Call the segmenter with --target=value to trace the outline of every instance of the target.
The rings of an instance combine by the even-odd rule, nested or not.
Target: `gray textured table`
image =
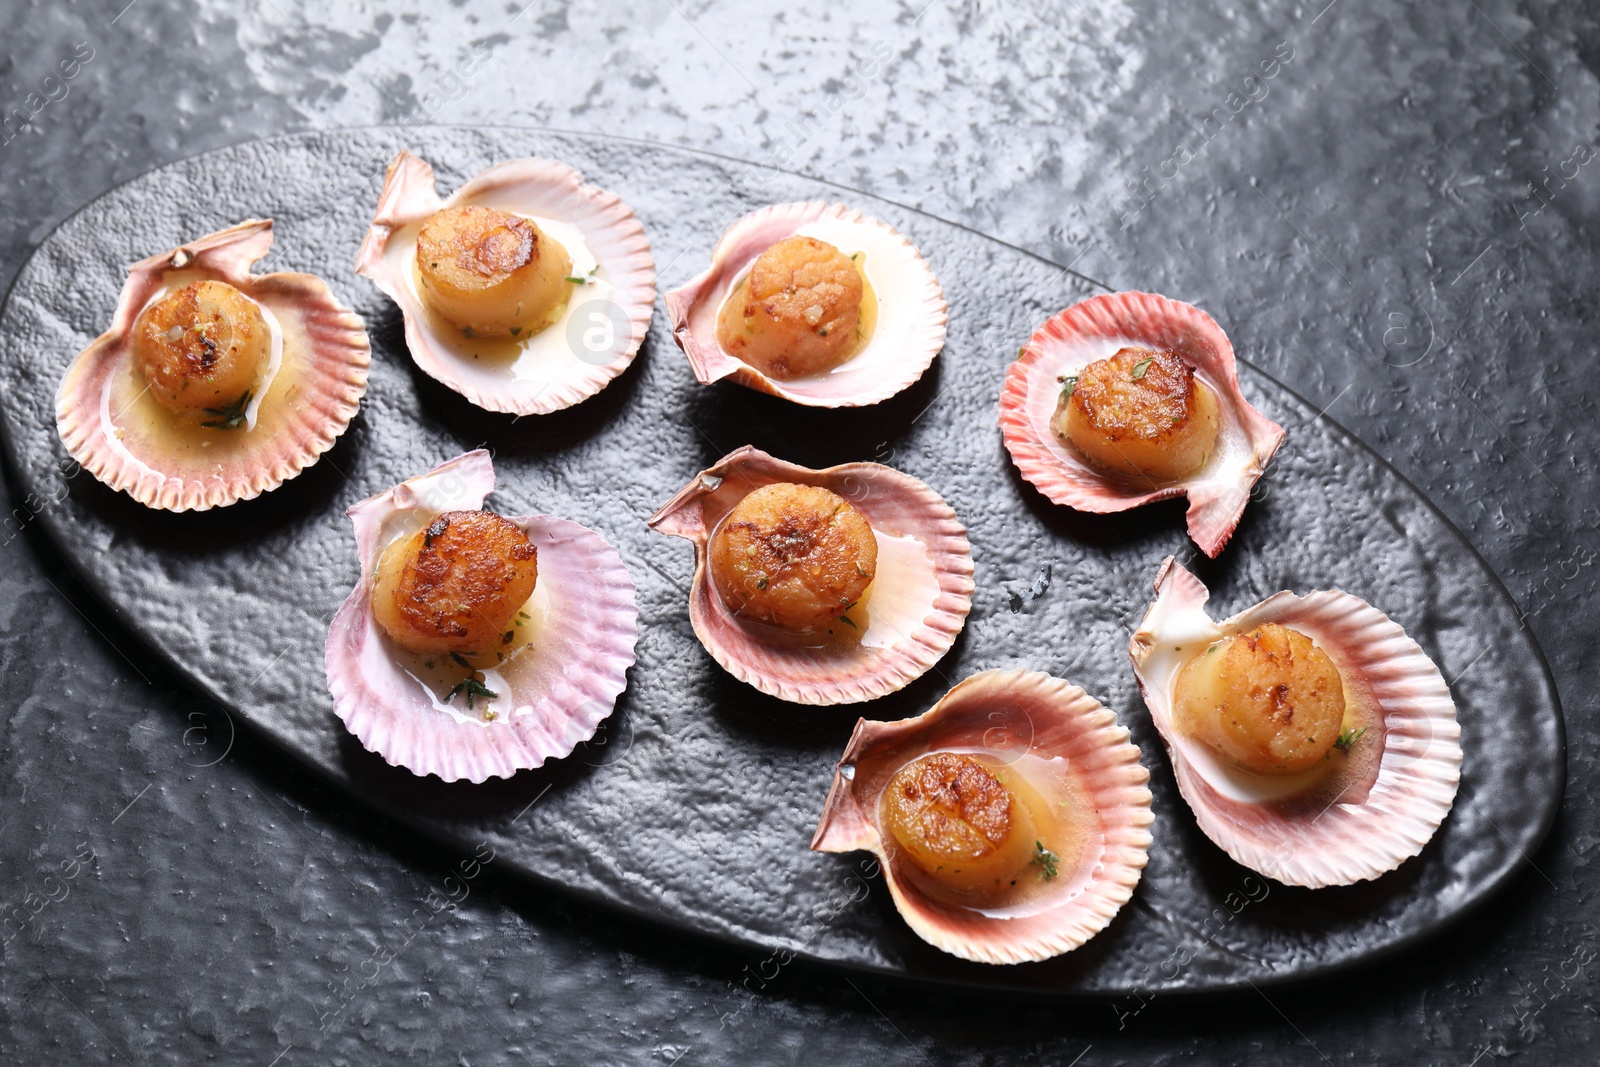
[[[1585,862],[1595,847],[1592,679],[1585,673],[1600,535],[1590,457],[1599,443],[1589,343],[1599,185],[1589,165],[1600,103],[1595,16],[1473,2],[1417,7],[1353,0],[1303,7],[1068,3],[1015,12],[919,1],[829,15],[727,6],[490,4],[333,14],[270,0],[249,11],[112,3],[9,6],[0,69],[1,280],[73,208],[145,169],[210,148],[289,130],[377,123],[508,122],[650,138],[789,167],[918,207],[1036,251],[1113,286],[1152,288],[1208,307],[1244,353],[1374,445],[1462,527],[1521,601],[1567,702],[1571,781],[1564,817],[1511,889],[1432,946],[1339,982],[1203,1004],[1157,1000],[1120,1021],[1114,1006],[1010,1007],[857,982],[792,966],[762,984],[759,963],[484,877],[466,902],[418,931],[341,1017],[321,1027],[338,977],[439,884],[458,860],[382,823],[182,691],[75,583],[31,519],[51,502],[13,498],[0,541],[0,704],[7,716],[0,770],[0,900],[45,902],[0,945],[0,1057],[9,1062],[469,1063],[1118,1062],[1593,1062],[1600,1030],[1593,1008],[1597,911]]]

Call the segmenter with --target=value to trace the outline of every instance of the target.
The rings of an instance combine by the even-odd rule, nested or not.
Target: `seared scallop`
[[[243,408],[271,357],[271,334],[259,306],[226,281],[206,280],[173,290],[144,309],[135,324],[132,345],[134,361],[158,403],[173,413],[205,416],[218,410]]]
[[[893,775],[882,795],[882,821],[897,845],[930,879],[957,891],[997,893],[1016,883],[1018,875],[1033,861],[1037,841],[1033,817],[1026,803],[1000,780],[998,773],[971,755],[939,751],[912,760]]]
[[[793,236],[777,242],[757,257],[748,274],[724,304],[718,320],[717,340],[727,352],[757,367],[771,377],[786,380],[828,370],[856,343],[865,283],[855,262],[833,245],[811,237]]]
[[[1063,383],[1060,407],[1051,427],[1093,462],[1106,469],[1157,480],[1180,478],[1202,466],[1217,438],[1218,406],[1215,393],[1195,377],[1195,370],[1173,351],[1126,347],[1110,357],[1088,364]]]
[[[455,511],[441,514],[414,535],[394,541],[381,555],[375,575],[372,608],[378,624],[392,640],[409,651],[444,654],[490,652],[511,641],[514,618],[533,592],[537,581],[537,551],[520,526],[488,511]]]
[[[512,337],[537,331],[564,305],[573,290],[571,257],[564,247],[544,233],[534,220],[478,204],[459,204],[444,208],[427,219],[418,231],[415,262],[424,305],[470,335]]]
[[[867,520],[845,499],[822,487],[792,483],[776,483],[759,488],[742,499],[719,525],[710,543],[710,570],[719,594],[734,614],[797,632],[811,632],[843,615],[862,598],[873,578],[877,561],[877,544]]]

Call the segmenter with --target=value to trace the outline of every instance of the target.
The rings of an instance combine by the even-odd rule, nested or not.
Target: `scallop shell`
[[[1155,294],[1126,292],[1089,298],[1059,313],[1037,329],[1007,372],[999,403],[999,422],[1004,442],[1022,476],[1053,501],[1086,512],[1115,513],[1182,494],[1188,497],[1187,525],[1191,539],[1210,557],[1217,557],[1235,530],[1252,490],[1286,433],[1249,404],[1240,391],[1232,345],[1216,321],[1196,307]],[[1165,484],[1104,472],[1085,461],[1053,432],[1050,425],[1062,388],[1059,379],[1128,345],[1176,350],[1217,394],[1221,416],[1219,447],[1198,472]]]
[[[1113,713],[1076,686],[1047,674],[1022,670],[995,670],[973,675],[949,691],[931,710],[914,718],[893,722],[859,721],[838,766],[810,848],[824,852],[872,851],[878,858],[895,905],[912,930],[935,947],[965,959],[997,964],[1042,960],[1077,948],[1105,928],[1133,893],[1149,857],[1152,795],[1139,751]],[[930,896],[896,857],[877,824],[880,796],[893,774],[911,760],[935,750],[987,753],[1014,767],[1025,756],[1061,760],[1082,807],[1094,821],[1074,868],[1062,868],[1048,891],[1019,908],[976,910]]]
[[[562,162],[531,158],[513,160],[488,168],[442,200],[436,192],[433,168],[403,149],[390,164],[372,223],[357,258],[356,272],[370,279],[400,307],[411,357],[424,372],[485,410],[523,415],[544,414],[564,409],[595,395],[632,363],[647,333],[655,297],[655,269],[645,231],[629,206],[613,193],[584,183],[578,172]],[[519,343],[467,342],[426,312],[416,288],[412,266],[417,232],[425,220],[443,208],[465,203],[481,204],[534,218],[551,238],[560,241],[572,257],[574,274],[588,278],[591,263],[598,268],[590,281],[574,293],[561,319]],[[479,348],[516,349],[513,358],[496,351],[478,360]]]
[[[1179,788],[1207,836],[1239,863],[1285,884],[1309,887],[1346,885],[1379,877],[1422,851],[1451,808],[1459,785],[1462,754],[1454,703],[1438,668],[1398,624],[1357,597],[1340,591],[1282,592],[1218,624],[1203,610],[1210,594],[1198,578],[1168,556],[1155,580],[1156,598],[1130,643],[1130,655],[1144,700],[1168,750]],[[1223,636],[1246,631],[1267,622],[1277,622],[1306,634],[1333,660],[1368,732],[1358,740],[1329,780],[1303,794],[1283,793],[1295,785],[1233,769],[1207,747],[1175,731],[1170,716],[1177,672],[1190,654]]]
[[[697,636],[716,661],[733,676],[770,695],[799,704],[826,705],[866,701],[898,690],[928,671],[952,645],[970,610],[974,571],[965,529],[945,500],[919,479],[879,464],[858,461],[816,471],[780,460],[746,445],[700,473],[647,521],[653,529],[694,542],[696,559],[689,613]],[[775,643],[766,627],[734,617],[712,585],[706,560],[708,540],[722,518],[749,492],[776,481],[822,486],[849,500],[865,517],[879,541],[878,571],[864,603],[870,619],[854,643],[817,648]]]
[[[846,206],[815,201],[767,206],[734,222],[718,242],[708,269],[684,286],[668,292],[665,298],[676,341],[686,354],[697,380],[706,385],[728,377],[740,384],[808,406],[847,407],[876,404],[904,390],[920,378],[944,345],[948,305],[932,269],[911,242],[889,225]],[[872,337],[860,352],[827,372],[781,382],[726,352],[716,340],[717,315],[726,297],[760,254],[777,242],[795,235],[810,236],[834,245],[847,255],[864,251],[863,269],[879,300],[878,321]]]
[[[56,397],[57,430],[70,455],[100,481],[147,506],[170,511],[204,510],[250,499],[271,490],[315,463],[348,426],[365,391],[371,352],[362,320],[335,299],[325,282],[314,276],[295,273],[250,274],[251,266],[265,255],[273,242],[272,220],[250,220],[133,264],[123,286],[111,327],[78,355],[63,378]],[[247,408],[246,427],[229,431],[182,428],[140,388],[131,363],[131,332],[140,312],[173,284],[204,280],[226,281],[263,308],[273,339],[273,361],[266,384]]]
[[[366,748],[420,776],[432,773],[447,781],[504,777],[567,755],[593,736],[625,688],[637,637],[636,592],[618,552],[593,531],[567,520],[539,515],[508,518],[524,530],[539,552],[532,639],[496,670],[497,697],[488,708],[503,709],[492,722],[461,711],[458,701],[441,700],[439,689],[418,677],[417,657],[396,648],[379,629],[370,610],[373,571],[384,547],[396,536],[411,533],[443,511],[479,509],[496,482],[489,454],[480,448],[350,507],[362,577],[332,620],[325,648],[326,675],[336,714]]]

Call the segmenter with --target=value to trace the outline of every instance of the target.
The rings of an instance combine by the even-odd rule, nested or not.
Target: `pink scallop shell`
[[[1148,770],[1140,763],[1140,752],[1113,713],[1076,686],[1047,674],[1022,670],[995,670],[973,675],[949,691],[931,710],[914,718],[892,722],[860,720],[839,763],[810,848],[824,852],[872,851],[878,858],[895,905],[913,931],[940,950],[977,962],[1004,964],[1042,960],[1077,948],[1107,926],[1132,894],[1147,863],[1152,817]],[[1062,869],[1042,909],[1010,917],[988,914],[930,897],[900,867],[877,827],[879,800],[890,777],[904,764],[932,750],[987,751],[1003,758],[1020,757],[1012,725],[1000,727],[1000,745],[996,748],[997,714],[1008,723],[1014,717],[1024,720],[1031,731],[1027,751],[1043,757],[1062,757],[1096,823],[1096,833],[1072,870]]]
[[[488,168],[443,200],[437,195],[432,165],[402,149],[389,166],[377,208],[355,264],[357,273],[369,278],[400,307],[411,357],[424,372],[485,410],[523,415],[545,414],[564,409],[595,395],[632,363],[647,334],[655,297],[655,269],[645,231],[629,206],[611,192],[584,183],[580,173],[562,162],[532,158],[513,160]],[[610,346],[595,350],[568,339],[569,358],[555,373],[538,381],[491,377],[460,357],[435,335],[409,275],[384,255],[397,231],[422,221],[443,208],[463,203],[479,203],[571,223],[580,230],[613,289],[606,308],[626,318],[626,328],[615,322]]]
[[[1168,556],[1155,582],[1157,597],[1130,643],[1130,655],[1144,700],[1168,750],[1179,788],[1207,836],[1239,863],[1286,884],[1316,888],[1374,879],[1421,852],[1451,809],[1459,785],[1462,756],[1454,702],[1439,669],[1395,621],[1358,598],[1342,591],[1319,591],[1300,596],[1285,590],[1219,624],[1203,611],[1210,594],[1198,578]],[[1351,751],[1376,741],[1382,747],[1368,752],[1365,766],[1332,781],[1337,793],[1327,803],[1252,802],[1227,794],[1208,778],[1216,764],[1202,746],[1177,732],[1171,722],[1172,671],[1157,663],[1158,651],[1176,643],[1206,646],[1217,637],[1254,628],[1266,622],[1279,622],[1311,636],[1361,692],[1351,694],[1372,707],[1381,726],[1377,736],[1365,735]]]
[[[100,481],[147,506],[170,511],[204,510],[250,499],[277,487],[313,464],[341,435],[355,414],[366,387],[371,352],[362,320],[336,300],[321,278],[295,273],[250,274],[251,265],[264,256],[273,242],[272,220],[250,220],[133,264],[123,287],[111,327],[78,355],[61,382],[56,399],[57,431],[71,456]],[[202,462],[166,451],[117,425],[129,405],[114,414],[109,403],[112,389],[131,358],[130,333],[140,312],[162,289],[168,272],[179,271],[229,283],[295,327],[281,331],[284,343],[303,334],[309,341],[310,373],[303,374],[291,411],[280,412],[286,421],[269,435],[241,438],[249,446],[230,450],[225,462]]]
[[[780,460],[750,446],[743,446],[700,473],[647,521],[654,530],[693,541],[697,558],[689,609],[694,631],[715,660],[733,676],[763,692],[797,704],[824,705],[860,702],[897,691],[929,670],[953,644],[971,607],[973,565],[965,529],[945,500],[919,479],[879,464],[856,461],[816,471]],[[749,492],[776,481],[822,486],[846,498],[862,513],[879,537],[914,538],[926,556],[928,596],[925,613],[907,627],[889,623],[888,646],[868,645],[874,624],[853,648],[813,649],[772,643],[760,624],[745,623],[731,614],[711,583],[706,560],[708,541],[718,522]],[[916,576],[894,574],[881,550],[872,599],[891,581],[909,581]]]
[[[817,202],[770,205],[735,221],[716,244],[710,267],[683,287],[667,292],[665,299],[675,338],[688,358],[697,380],[706,385],[730,377],[739,384],[808,406],[831,407],[863,406],[878,403],[904,390],[922,376],[945,343],[947,304],[936,276],[916,248],[894,228],[847,206]],[[874,274],[875,256],[866,261],[880,300],[878,327],[865,349],[829,373],[786,381],[775,380],[723,350],[716,337],[717,314],[730,290],[765,249],[811,225],[840,221],[865,228],[895,262],[884,263],[884,274]],[[884,299],[887,295],[895,318],[885,321]]]
[[[1286,433],[1247,402],[1240,391],[1231,343],[1213,318],[1197,308],[1153,293],[1125,292],[1093,297],[1060,312],[1037,329],[1007,372],[999,403],[999,423],[1005,445],[1022,476],[1054,502],[1092,513],[1118,512],[1183,494],[1189,498],[1187,521],[1190,537],[1209,557],[1216,558],[1235,530],[1253,488]],[[1221,411],[1220,450],[1194,475],[1165,484],[1104,472],[1086,462],[1057,437],[1049,425],[1061,392],[1059,377],[1110,355],[1126,344],[1176,350],[1217,392]]]
[[[421,683],[408,675],[370,613],[372,574],[384,544],[385,520],[415,508],[421,521],[445,511],[478,509],[495,484],[490,454],[480,449],[462,455],[350,508],[362,577],[331,623],[325,650],[327,680],[336,713],[366,748],[420,776],[432,773],[444,780],[482,782],[566,756],[595,733],[626,686],[637,637],[636,590],[618,553],[596,533],[576,523],[547,516],[511,517],[538,549],[538,583],[547,597],[547,622],[527,655],[501,667],[513,689],[505,695],[515,711],[489,723],[441,710]]]

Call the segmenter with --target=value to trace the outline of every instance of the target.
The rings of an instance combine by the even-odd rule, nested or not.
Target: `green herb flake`
[[[1134,365],[1130,373],[1129,381],[1139,381],[1144,377],[1153,362],[1155,357],[1151,356],[1143,359]]]
[[[597,262],[587,273],[588,278],[594,278],[597,274],[600,268],[600,264]]]
[[[501,636],[502,644],[509,644],[514,638],[514,630],[507,630]]]
[[[1217,642],[1208,647],[1205,654],[1209,655],[1217,651],[1221,646],[1221,642]]]
[[[871,579],[871,577],[861,566],[859,562],[855,562],[854,566],[861,577]]]
[[[200,424],[205,427],[229,430],[237,429],[245,423],[247,416],[247,409],[253,393],[247,390],[235,403],[224,408],[205,408],[204,413],[214,417],[210,420],[204,421]]]
[[[509,333],[514,337],[520,335],[522,328],[519,326],[515,326],[510,328]]]
[[[587,279],[583,277],[571,276],[566,276],[565,281],[573,284],[582,285],[587,283]]]
[[[1061,396],[1062,401],[1068,399],[1073,395],[1079,376],[1073,375],[1071,376],[1064,376],[1058,380],[1062,383]]]
[[[469,670],[473,669],[472,664],[459,653],[453,651],[449,653],[451,659],[460,666]]]
[[[755,587],[759,590],[766,590],[768,586],[768,580],[765,576],[756,580]]]
[[[1366,727],[1355,729],[1347,729],[1342,731],[1334,743],[1334,747],[1347,754],[1356,742],[1368,731]]]
[[[1036,851],[1030,862],[1040,868],[1040,876],[1044,881],[1052,880],[1058,876],[1059,856],[1046,848],[1041,841],[1036,841]]]
[[[470,327],[462,327],[462,335],[466,338],[470,339],[475,337],[475,331]]]
[[[843,615],[839,617],[841,621],[849,625],[854,629],[858,629],[857,624],[846,615]]]
[[[478,679],[469,677],[463,680],[451,689],[446,698],[446,703],[452,702],[456,696],[464,692],[467,698],[467,704],[469,711],[473,708],[475,698],[480,696],[490,700],[498,698],[499,694],[489,689]]]

